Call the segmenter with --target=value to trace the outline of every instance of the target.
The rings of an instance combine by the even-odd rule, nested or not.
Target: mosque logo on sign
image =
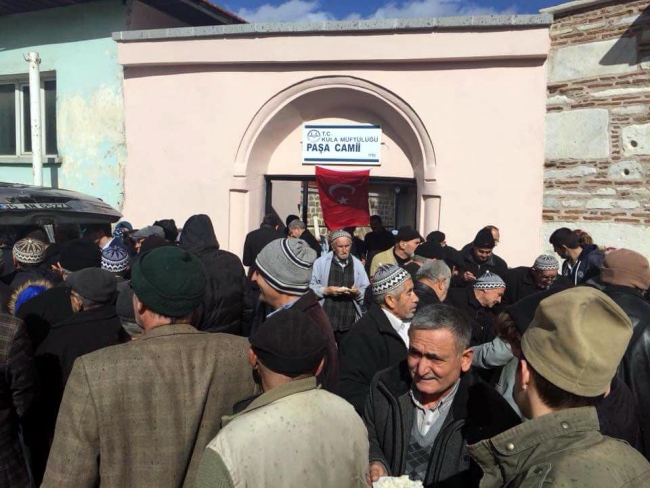
[[[307,137],[308,141],[313,143],[319,141],[321,137],[320,131],[316,130],[311,130],[307,133]]]

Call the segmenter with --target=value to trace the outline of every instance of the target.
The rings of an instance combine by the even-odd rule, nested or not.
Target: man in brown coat
[[[229,335],[201,333],[189,323],[202,300],[206,285],[205,271],[196,257],[175,247],[161,247],[143,255],[132,270],[135,318],[145,331],[139,340],[101,350],[81,357],[75,363],[64,393],[51,452],[42,487],[185,487],[192,487],[203,449],[220,430],[220,417],[232,413],[232,404],[254,393],[255,389],[247,359],[248,344],[246,339]]]

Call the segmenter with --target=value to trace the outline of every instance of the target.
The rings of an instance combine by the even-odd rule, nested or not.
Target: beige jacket
[[[179,324],[162,326],[147,332],[137,341],[100,350],[77,359],[66,387],[58,417],[56,430],[42,488],[65,487],[176,488],[193,486],[196,472],[203,450],[220,429],[220,418],[231,411],[234,403],[254,393],[255,387],[247,357],[248,341],[244,338],[223,334],[200,333],[190,325]]]
[[[297,380],[273,389],[257,398],[241,413],[231,418],[224,418],[224,427],[217,437],[207,446],[197,477],[196,488],[259,488],[263,487],[366,488],[365,474],[368,467],[369,447],[367,431],[361,419],[350,404],[339,397],[319,388],[314,377]]]
[[[397,263],[393,251],[393,246],[387,250],[379,253],[375,255],[371,263],[370,272],[370,277],[373,277],[378,267],[384,264],[392,264],[397,265]]]

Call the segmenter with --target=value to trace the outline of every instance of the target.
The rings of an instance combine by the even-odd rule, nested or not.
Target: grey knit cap
[[[312,273],[312,266],[317,256],[316,252],[302,239],[288,239],[277,239],[266,245],[258,255],[255,262],[258,271],[269,285],[282,293],[301,296],[308,291]]]
[[[44,260],[46,248],[45,244],[39,240],[29,238],[25,238],[16,242],[13,247],[13,256],[19,263],[26,264],[36,264],[40,263]]]
[[[405,270],[393,264],[384,264],[378,267],[373,277],[372,292],[373,296],[380,296],[395,290],[408,280],[412,279],[410,274]]]
[[[332,242],[337,239],[341,237],[345,237],[351,240],[352,242],[352,235],[346,231],[342,229],[332,232],[332,233],[329,237],[329,241]]]
[[[503,281],[501,277],[486,270],[486,273],[477,279],[473,286],[474,289],[484,290],[501,288],[505,288],[506,286],[505,282]]]
[[[148,238],[146,237],[157,236],[163,238],[165,237],[164,230],[163,228],[155,225],[146,226],[138,230],[132,234],[132,238],[135,239]]]
[[[559,263],[557,259],[553,256],[549,255],[540,255],[535,261],[533,268],[537,270],[543,271],[550,270],[559,270]]]

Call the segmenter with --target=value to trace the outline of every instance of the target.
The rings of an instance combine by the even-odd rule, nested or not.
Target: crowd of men
[[[645,257],[632,250],[599,248],[583,230],[557,229],[549,239],[562,264],[552,254],[539,255],[530,266],[511,267],[494,252],[502,236],[494,225],[480,229],[471,243],[454,249],[440,230],[423,237],[410,226],[388,231],[378,215],[370,218],[371,231],[359,238],[355,228],[333,229],[320,242],[297,216],[265,216],[260,227],[246,236],[242,259],[221,248],[208,215],[193,215],[180,230],[170,218],[136,230],[129,223],[55,226],[53,240],[39,227],[1,228],[0,238],[0,488],[47,487],[363,487],[380,486],[385,478],[406,476],[425,487],[650,487],[650,265]]]

